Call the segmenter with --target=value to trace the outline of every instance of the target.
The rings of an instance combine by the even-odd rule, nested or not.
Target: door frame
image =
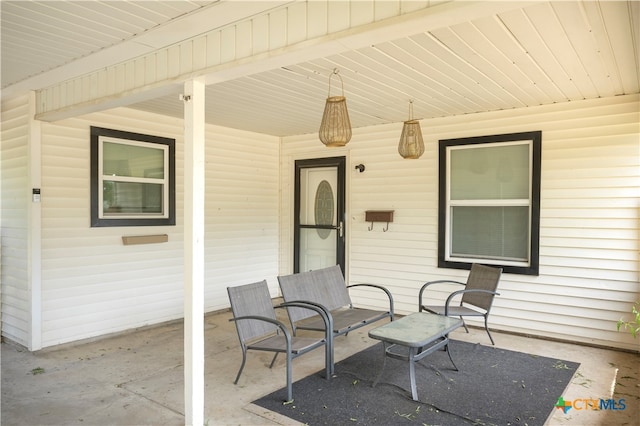
[[[342,221],[342,233],[338,232],[336,240],[336,259],[341,268],[343,275],[345,275],[346,267],[346,234],[347,230],[346,223],[346,156],[340,156],[336,157],[329,157],[294,160],[294,233],[293,268],[295,273],[299,273],[300,259],[300,173],[302,169],[326,167],[337,167],[337,182],[336,205],[337,215],[336,222],[339,226]]]

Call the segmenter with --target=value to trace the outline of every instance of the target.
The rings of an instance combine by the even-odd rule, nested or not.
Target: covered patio
[[[562,356],[589,366],[582,374],[604,374],[591,380],[601,386],[588,396],[600,398],[612,393],[617,358],[637,357],[638,340],[616,329],[616,320],[628,316],[639,295],[640,86],[638,37],[639,3],[634,1],[484,2],[387,0],[353,1],[184,1],[178,2],[101,2],[63,1],[2,1],[2,140],[0,162],[2,209],[1,297],[3,352],[3,417],[19,412],[39,424],[70,402],[90,397],[67,422],[90,422],[100,415],[141,418],[166,412],[167,423],[201,423],[203,402],[207,419],[243,417],[238,423],[264,421],[245,410],[252,398],[280,386],[280,371],[266,372],[259,361],[246,371],[254,386],[234,386],[227,380],[239,355],[232,327],[226,321],[226,287],[267,279],[272,296],[279,296],[276,276],[294,273],[296,206],[294,166],[299,161],[339,157],[346,166],[342,235],[346,282],[386,285],[395,297],[398,315],[416,311],[416,292],[426,280],[466,277],[466,271],[442,263],[439,188],[444,185],[440,141],[532,132],[540,135],[537,215],[525,232],[506,232],[503,240],[525,242],[518,266],[536,266],[503,274],[489,326],[498,333],[497,344]],[[94,196],[107,191],[98,185],[91,142],[95,128],[173,140],[175,150],[166,155],[175,167],[174,217],[150,226],[94,226]],[[318,142],[318,127],[332,71],[340,69],[354,134],[347,146],[330,149]],[[424,154],[418,159],[403,159],[396,149],[410,101],[425,138]],[[395,211],[391,227],[373,227],[365,220],[368,211]],[[370,344],[365,334],[353,334],[337,359]],[[377,308],[381,300],[361,290],[353,296],[357,306]],[[34,381],[52,379],[54,384],[34,402]],[[310,360],[298,360],[296,374],[302,375],[320,368]],[[45,401],[53,404],[41,413],[31,407]],[[574,398],[583,397],[584,382],[572,390]],[[515,263],[505,257],[486,261]],[[553,340],[535,340],[509,333]],[[126,244],[129,238],[145,244]]]
[[[183,327],[181,322],[172,322],[97,340],[68,345],[32,353],[13,345],[2,343],[2,425],[184,425],[183,379],[182,364]],[[224,311],[205,316],[205,425],[291,425],[293,421],[251,404],[255,399],[285,386],[284,358],[280,358],[272,370],[268,370],[271,354],[250,353],[247,365],[237,386],[232,384],[240,362],[240,350],[230,312]],[[581,364],[571,383],[561,396],[566,400],[598,398],[626,399],[626,410],[616,411],[571,410],[566,414],[556,409],[550,410],[547,425],[584,425],[634,424],[640,413],[640,390],[637,370],[638,354],[572,344],[495,332],[496,347],[577,362]],[[366,335],[372,325],[337,339],[336,360],[343,359],[376,343]],[[294,381],[319,372],[324,366],[323,350],[318,350],[294,360]],[[469,334],[460,329],[450,335],[454,339],[487,345],[488,339],[483,329],[472,327]]]

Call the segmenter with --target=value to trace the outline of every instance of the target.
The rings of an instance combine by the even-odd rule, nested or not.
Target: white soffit
[[[340,69],[353,127],[406,121],[409,98],[414,100],[414,118],[421,119],[525,107],[639,93],[640,33],[640,2],[630,1],[439,2],[375,1],[335,2],[235,2],[177,2],[188,4],[192,11],[173,18],[155,26],[117,44],[11,86],[7,90],[35,89],[152,52],[167,43],[183,41],[212,29],[283,7],[291,10],[306,6],[318,11],[316,20],[296,21],[297,29],[308,34],[321,33],[323,26],[341,25],[344,30],[268,52],[219,68],[207,75],[207,123],[278,136],[312,133],[317,131],[327,92],[329,75],[334,68]],[[131,101],[133,108],[182,118],[184,105],[177,98],[175,88]],[[363,30],[349,25],[411,6],[417,12],[395,18],[375,20]],[[2,1],[3,25],[6,21],[5,3],[49,3]],[[3,39],[3,72],[6,58],[15,58],[15,52],[5,56]],[[175,2],[124,2],[144,5]],[[332,14],[322,14],[323,6],[331,5]],[[68,17],[68,25],[82,25],[72,17]],[[124,24],[118,30],[137,31]]]

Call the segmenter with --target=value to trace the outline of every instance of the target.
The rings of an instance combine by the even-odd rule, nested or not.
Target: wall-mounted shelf
[[[389,222],[393,222],[393,218],[394,210],[377,210],[373,211],[371,210],[365,212],[365,222],[371,222],[371,226],[367,228],[369,231],[373,230],[373,222],[386,222],[386,227],[382,229],[385,233],[388,229]]]

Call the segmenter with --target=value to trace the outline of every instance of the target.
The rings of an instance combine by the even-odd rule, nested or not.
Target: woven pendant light
[[[351,138],[352,134],[351,126],[346,103],[346,99],[344,96],[344,89],[342,80],[337,69],[334,69],[329,79],[329,94],[326,102],[323,116],[319,131],[319,137],[322,143],[328,147],[341,147],[346,145]],[[331,96],[331,78],[336,74],[341,81],[342,89],[342,96]]]
[[[418,159],[423,154],[425,149],[419,121],[413,119],[413,101],[410,101],[410,113],[409,120],[404,122],[403,128],[398,147],[398,151],[401,156],[406,159]]]

